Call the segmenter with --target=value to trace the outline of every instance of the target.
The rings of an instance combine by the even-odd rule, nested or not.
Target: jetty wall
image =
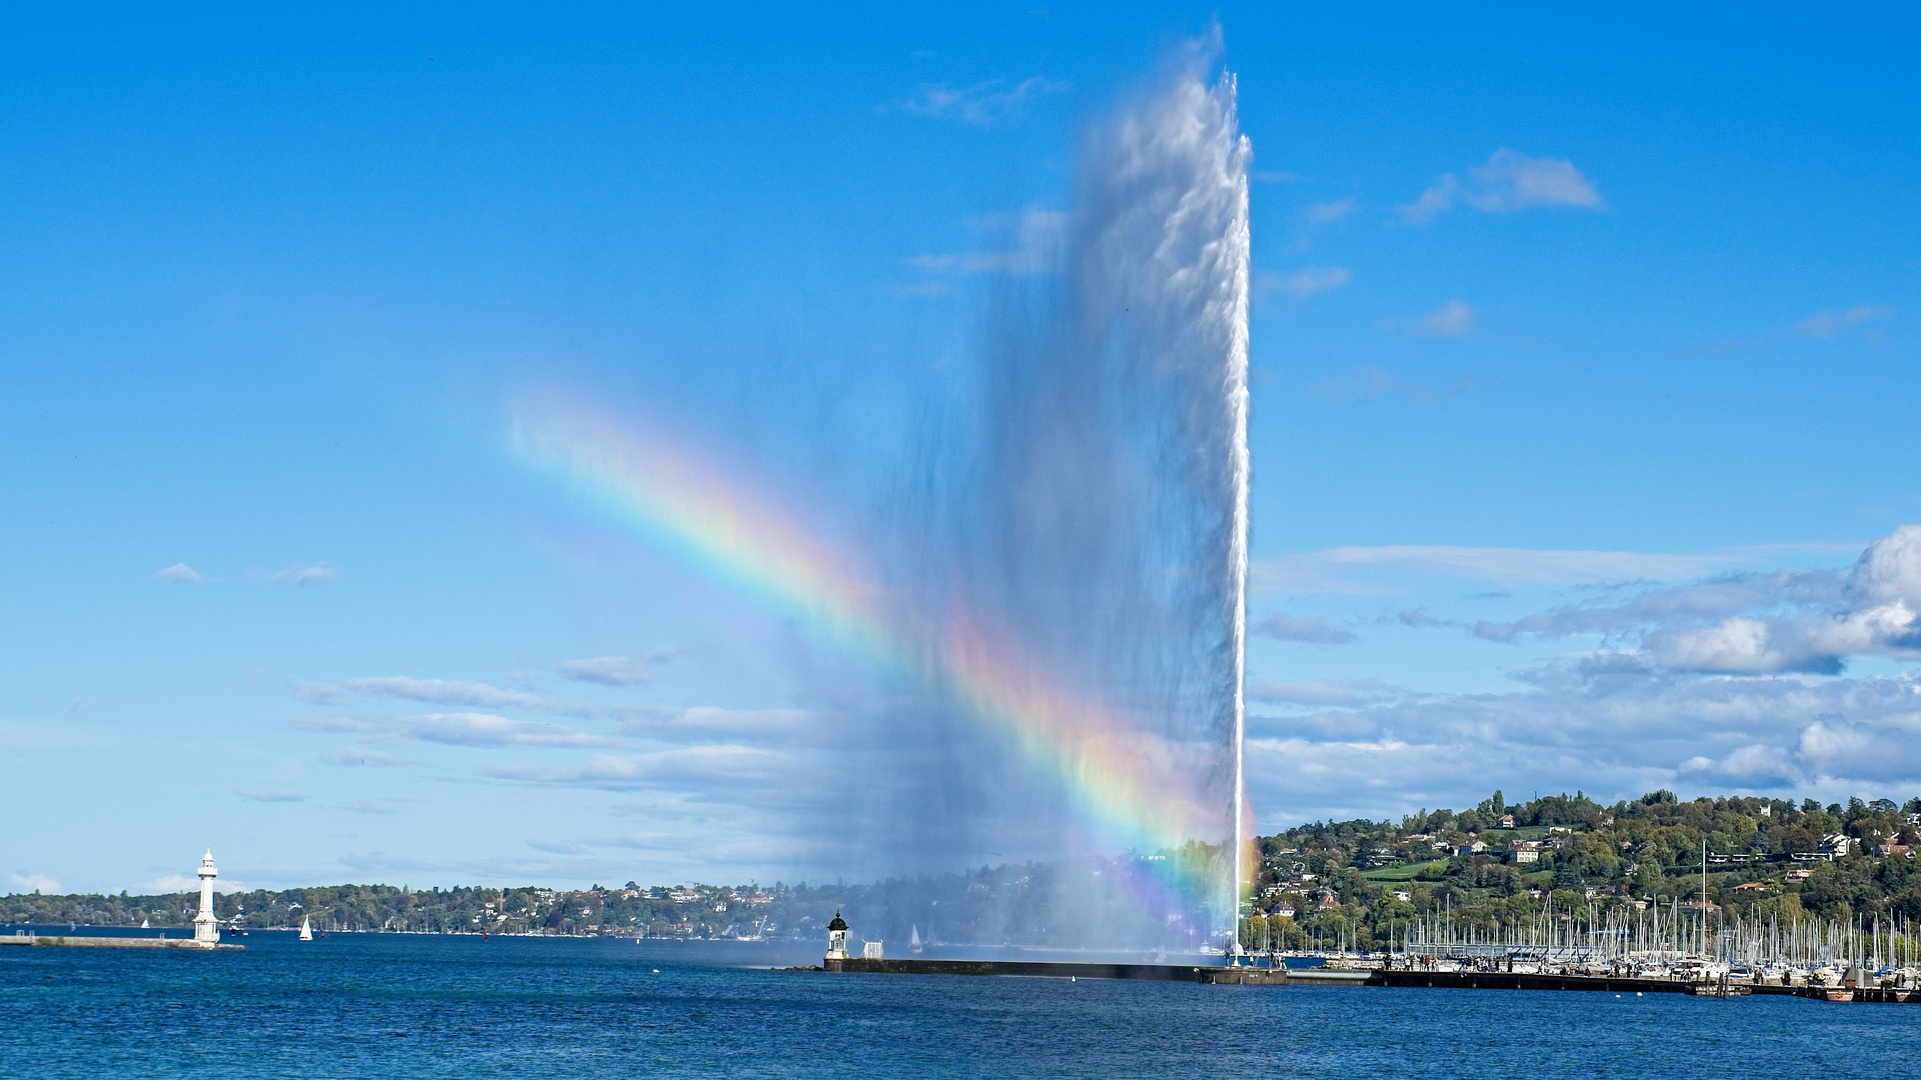
[[[190,937],[175,938],[141,937],[102,937],[50,935],[9,934],[0,936],[0,946],[9,945],[50,947],[139,949],[240,950],[246,946],[224,943],[206,946]]]
[[[1739,983],[1698,983],[1685,980],[1530,973],[1315,968],[1301,969],[1214,966],[961,960],[848,958],[826,960],[818,970],[844,973],[948,975],[1169,981],[1219,985],[1304,986],[1349,986],[1497,990],[1534,990],[1652,994],[1663,993],[1715,996],[1776,995],[1842,1002],[1921,1004],[1921,990],[1889,987],[1837,988]]]
[[[823,960],[824,971],[846,973],[957,975],[1044,978],[1071,978],[1240,984],[1281,985],[1287,981],[1288,971],[1280,968],[1233,968],[1217,966],[1058,962],[922,959],[918,958],[878,959],[852,958]]]

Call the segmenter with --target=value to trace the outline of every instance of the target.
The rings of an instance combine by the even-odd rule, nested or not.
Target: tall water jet
[[[865,755],[858,782],[822,784],[811,812],[837,821],[831,875],[942,871],[992,860],[1075,860],[1040,915],[1003,926],[1101,922],[1109,947],[1193,945],[1237,924],[1249,817],[1241,765],[1248,526],[1248,142],[1238,133],[1232,76],[1209,79],[1216,43],[1189,48],[1150,84],[1086,131],[1069,209],[1032,215],[1018,274],[1000,277],[985,307],[980,347],[927,400],[908,474],[873,521],[832,520],[848,501],[797,498],[716,461],[665,423],[635,424],[578,402],[530,406],[515,427],[515,448],[529,460],[560,471],[582,496],[873,676],[879,693],[834,714],[835,738]],[[919,910],[899,913],[898,925],[939,925]]]
[[[1248,562],[1248,142],[1238,131],[1233,77],[1206,78],[1216,49],[1209,42],[1185,51],[1160,78],[1090,127],[1079,153],[1074,200],[1052,245],[1033,254],[1050,273],[1003,284],[991,301],[968,438],[942,441],[927,494],[936,506],[939,587],[920,619],[939,625],[961,601],[976,619],[1107,713],[1107,739],[1154,766],[1156,793],[1169,804],[1211,806],[1211,820],[1182,820],[1187,836],[1222,848],[1207,904],[1231,928],[1240,905],[1248,813],[1242,772],[1245,592]]]

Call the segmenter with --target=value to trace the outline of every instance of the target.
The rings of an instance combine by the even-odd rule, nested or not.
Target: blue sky
[[[1921,482],[1913,437],[1921,263],[1913,14],[1892,5],[1832,16],[1783,7],[1558,14],[1019,5],[941,12],[747,10],[702,14],[386,10],[26,16],[0,46],[0,729],[5,887],[133,888],[182,879],[208,843],[241,883],[790,879],[881,871],[820,842],[871,828],[819,778],[877,752],[834,737],[848,679],[765,616],[574,504],[507,451],[509,415],[526,394],[565,391],[667,413],[732,461],[847,506],[870,500],[922,387],[977,340],[983,298],[1065,205],[1079,131],[1217,15],[1254,155],[1252,792],[1264,829],[1328,814],[1377,816],[1534,790],[1921,794],[1921,705],[1908,622],[1921,599]]]

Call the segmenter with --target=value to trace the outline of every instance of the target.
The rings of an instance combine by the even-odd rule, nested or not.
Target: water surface
[[[1825,1077],[1921,1076],[1915,1038],[1921,1006],[1833,1005],[1773,996],[1728,1002],[1681,996],[1333,987],[1251,988],[1080,980],[845,975],[767,970],[766,965],[817,962],[818,947],[739,943],[342,934],[302,945],[289,933],[251,932],[245,953],[0,947],[0,1077],[847,1077],[1369,1077],[1727,1077],[1789,1068]]]

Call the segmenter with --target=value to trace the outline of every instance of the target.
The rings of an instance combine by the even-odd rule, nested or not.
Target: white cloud
[[[1462,624],[1452,620],[1443,619],[1432,615],[1423,607],[1401,610],[1396,617],[1396,621],[1403,625],[1418,628],[1458,627]]]
[[[1503,148],[1492,154],[1487,165],[1469,171],[1478,186],[1478,192],[1467,197],[1476,208],[1491,212],[1502,212],[1534,207],[1562,206],[1591,209],[1605,208],[1605,202],[1589,180],[1566,159],[1534,158]]]
[[[651,674],[645,662],[638,658],[626,656],[608,656],[562,662],[555,669],[565,678],[604,685],[621,687],[647,684],[651,682]]]
[[[1764,348],[1781,341],[1789,335],[1821,339],[1831,339],[1842,337],[1859,325],[1885,320],[1895,314],[1895,308],[1879,305],[1861,305],[1839,312],[1823,310],[1785,328],[1706,343],[1693,350],[1697,354],[1723,353],[1746,348]],[[1869,329],[1861,336],[1872,345],[1885,344],[1886,334],[1878,329]]]
[[[1254,701],[1273,704],[1324,706],[1357,706],[1408,695],[1406,690],[1374,679],[1338,680],[1315,679],[1299,681],[1252,680],[1246,695]]]
[[[1719,760],[1697,755],[1679,764],[1677,772],[1699,783],[1737,786],[1750,789],[1758,785],[1779,786],[1791,784],[1797,770],[1792,755],[1782,748],[1760,744],[1738,747]]]
[[[134,886],[133,891],[142,895],[155,895],[198,892],[199,882],[197,876],[186,874],[170,874],[159,876],[152,880]],[[233,883],[223,879],[217,886],[219,891],[224,892],[233,891]]]
[[[1479,622],[1473,625],[1475,635],[1489,640],[1510,641],[1527,636],[1546,638],[1576,634],[1610,634],[1661,625],[1699,625],[1746,612],[1774,607],[1784,602],[1831,605],[1839,602],[1846,586],[1840,576],[1826,571],[1778,571],[1770,573],[1737,573],[1686,584],[1646,589],[1624,595],[1616,590],[1586,602],[1559,607],[1508,623]]]
[[[586,734],[560,724],[518,720],[482,713],[455,713],[383,718],[350,718],[340,717],[298,718],[288,723],[301,730],[345,733],[373,738],[410,739],[440,744],[477,747],[602,747],[618,745],[614,739]]]
[[[1840,313],[1825,310],[1799,322],[1793,328],[1794,333],[1804,336],[1826,338],[1833,337],[1861,323],[1886,319],[1894,313],[1891,307],[1870,305],[1856,307]]]
[[[1860,678],[1698,676],[1629,671],[1583,672],[1571,663],[1543,670],[1534,688],[1510,694],[1464,694],[1392,701],[1274,721],[1251,717],[1248,767],[1264,819],[1297,820],[1472,803],[1492,789],[1556,791],[1582,788],[1607,802],[1664,786],[1694,792],[1758,791],[1783,795],[1911,791],[1921,786],[1921,687],[1913,676]]]
[[[1545,638],[1580,633],[1621,634],[1639,638],[1641,648],[1631,656],[1638,662],[1667,670],[1723,674],[1810,673],[1836,674],[1850,656],[1878,655],[1901,659],[1921,659],[1921,526],[1908,525],[1870,544],[1847,575],[1818,571],[1730,575],[1696,584],[1645,590],[1624,598],[1558,608],[1506,624],[1477,624],[1475,634],[1493,640],[1510,640],[1526,635]]]
[[[1756,674],[1795,671],[1838,672],[1839,666],[1835,659],[1810,657],[1796,650],[1783,648],[1770,632],[1769,624],[1746,616],[1728,619],[1713,626],[1682,628],[1654,633],[1645,640],[1645,654],[1657,665],[1671,670],[1737,674]]]
[[[1841,610],[1794,611],[1766,622],[1742,615],[1708,627],[1659,630],[1649,636],[1647,651],[1658,664],[1681,670],[1730,671],[1837,671],[1848,656],[1880,655],[1903,659],[1921,659],[1921,526],[1907,525],[1870,544],[1844,582],[1847,605]],[[1780,602],[1792,602],[1796,597],[1782,597]]]
[[[1254,291],[1259,295],[1271,291],[1280,291],[1298,300],[1302,300],[1337,289],[1351,280],[1352,272],[1342,267],[1310,267],[1285,276],[1268,271],[1258,275],[1254,283]]]
[[[1740,561],[1731,556],[1696,556],[1616,551],[1527,549],[1412,545],[1349,546],[1255,561],[1253,571],[1261,590],[1300,589],[1346,592],[1376,591],[1365,585],[1331,578],[1330,574],[1348,570],[1371,569],[1432,573],[1504,584],[1547,586],[1608,583],[1639,580],[1668,581],[1691,577]]]
[[[1302,618],[1276,612],[1248,626],[1249,632],[1282,640],[1330,644],[1340,644],[1355,641],[1356,635],[1350,631],[1330,625],[1323,619],[1311,617]]]
[[[839,742],[841,738],[831,728],[834,718],[810,711],[790,709],[735,710],[702,706],[683,709],[656,709],[649,715],[636,716],[623,722],[620,729],[623,734],[660,741],[686,743],[714,740],[749,740],[761,746],[780,743],[799,743],[819,747]]]
[[[514,765],[488,769],[488,776],[538,784],[618,790],[662,788],[682,790],[718,781],[733,783],[761,783],[792,778],[801,764],[785,754],[763,748],[736,744],[694,746],[652,753],[629,755],[597,755],[578,765],[555,768],[540,768]]]
[[[52,895],[62,894],[61,883],[56,879],[46,875],[22,871],[9,874],[9,883],[14,890],[20,892],[36,892]]]
[[[328,566],[324,561],[310,564],[299,564],[274,572],[250,572],[247,577],[251,581],[269,583],[289,583],[303,586],[318,585],[337,577],[339,573],[338,569]]]
[[[338,684],[310,683],[291,678],[291,692],[296,698],[317,704],[337,704],[349,693],[369,696],[492,709],[529,709],[573,718],[592,719],[621,719],[650,712],[651,707],[620,704],[600,704],[551,700],[529,693],[475,681],[412,678],[405,675],[347,679]],[[632,681],[625,683],[612,682],[617,676],[634,677],[644,670],[645,663],[667,659],[679,651],[665,648],[643,657],[613,658],[568,662],[575,667],[561,672],[571,677],[611,685],[634,685]],[[627,660],[625,668],[611,661]]]
[[[1399,209],[1404,221],[1411,224],[1426,224],[1440,214],[1452,209],[1458,198],[1460,183],[1457,177],[1452,174],[1447,174],[1420,195],[1415,202]]]
[[[1004,246],[968,252],[918,255],[905,260],[909,266],[931,275],[963,275],[986,274],[1030,275],[1046,273],[1052,266],[1066,227],[1066,214],[1030,206],[1017,215],[994,214],[975,219],[973,225]]]
[[[1419,319],[1410,332],[1416,336],[1431,337],[1447,337],[1463,335],[1472,331],[1475,325],[1476,316],[1473,307],[1457,299],[1451,301]]]
[[[1793,757],[1822,773],[1879,777],[1911,776],[1921,760],[1915,736],[1921,732],[1916,713],[1910,712],[1906,723],[1890,724],[1870,721],[1850,722],[1841,715],[1823,715],[1802,729],[1792,751]]]
[[[1307,208],[1306,215],[1309,222],[1319,224],[1337,221],[1345,217],[1358,207],[1358,199],[1352,196],[1329,202],[1312,204]]]
[[[536,696],[517,691],[505,690],[480,682],[433,679],[419,679],[401,676],[349,679],[341,685],[347,689],[360,694],[398,698],[441,704],[464,705],[487,708],[516,707],[538,708],[547,704]]]
[[[1569,207],[1598,210],[1606,208],[1606,202],[1588,179],[1567,159],[1531,158],[1503,147],[1494,152],[1486,165],[1470,169],[1467,183],[1451,172],[1441,177],[1412,203],[1399,209],[1404,222],[1422,225],[1462,204],[1488,213],[1503,213],[1538,207]]]
[[[1013,85],[1003,79],[990,80],[965,87],[936,84],[923,85],[918,96],[904,104],[905,110],[919,115],[956,120],[969,125],[987,127],[1019,115],[1031,101],[1046,95],[1063,92],[1070,88],[1070,84],[1033,76]]]
[[[370,767],[379,768],[400,766],[416,763],[376,751],[351,746],[340,752],[321,756],[318,759],[323,763],[341,767]]]
[[[290,693],[297,699],[315,704],[331,705],[337,704],[345,698],[345,694],[340,687],[322,683],[310,683],[290,675],[289,680]]]
[[[183,562],[179,562],[156,572],[151,576],[157,580],[176,583],[198,585],[203,583],[202,575]]]
[[[1870,607],[1904,606],[1910,608],[1921,607],[1921,525],[1904,525],[1870,544],[1861,556],[1851,574],[1849,588],[1860,604]]]

